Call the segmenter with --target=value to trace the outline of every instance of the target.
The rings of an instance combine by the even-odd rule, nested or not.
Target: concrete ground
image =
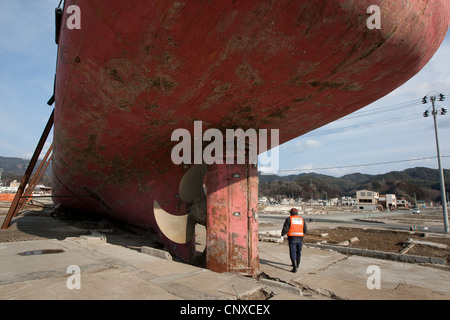
[[[300,267],[297,273],[290,273],[291,267],[287,245],[267,242],[260,242],[260,269],[272,279],[301,290],[302,298],[319,299],[379,300],[403,300],[414,299],[423,300],[450,299],[450,272],[439,268],[379,259],[357,256],[349,256],[333,251],[304,247],[302,251],[302,258]],[[274,298],[294,299],[297,297],[282,295]],[[379,282],[375,279],[379,275]]]
[[[126,232],[110,234],[107,229],[87,237],[84,229],[45,215],[23,215],[14,219],[11,229],[0,231],[0,299],[51,300],[93,299],[210,300],[221,300],[242,298],[280,300],[307,300],[348,299],[352,300],[407,299],[450,299],[450,274],[449,269],[342,254],[337,252],[304,246],[300,271],[292,274],[287,245],[269,242],[260,242],[260,277],[253,278],[230,274],[221,274],[168,259],[163,255],[142,253],[141,249],[147,239]]]
[[[261,289],[261,285],[253,279],[232,274],[218,274],[205,269],[174,261],[166,256],[162,250],[154,250],[148,254],[142,253],[144,244],[149,242],[148,238],[122,229],[110,232],[114,229],[105,229],[91,234],[78,225],[51,217],[47,214],[43,216],[33,214],[20,216],[14,219],[9,230],[0,230],[0,299],[51,300],[97,299],[154,300],[183,300],[237,299],[240,294],[250,295]],[[79,282],[80,288],[75,287]]]
[[[185,299],[190,300],[235,299],[236,292],[251,293],[259,288],[259,284],[251,279],[229,274],[216,274],[208,270],[169,260],[155,257],[130,249],[100,241],[84,241],[78,238],[69,238],[63,241],[55,240],[40,240],[0,244],[0,299],[39,299],[60,300],[84,299],[169,300]],[[35,254],[31,251],[54,250],[60,252]]]

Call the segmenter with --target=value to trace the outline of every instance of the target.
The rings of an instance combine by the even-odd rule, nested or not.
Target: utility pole
[[[447,203],[445,185],[443,170],[441,162],[441,158],[439,142],[438,128],[436,116],[437,116],[437,112],[435,106],[436,96],[429,96],[432,104],[432,113],[434,121],[435,135],[437,151],[438,162],[440,178],[440,185],[442,206],[443,210],[444,230],[445,233],[449,233]],[[439,96],[439,101],[444,101],[445,96],[441,93]],[[445,115],[447,110],[443,108],[441,110],[441,115]],[[423,99],[423,104],[427,103],[427,95]],[[427,117],[428,115],[428,111],[425,111],[424,116]]]

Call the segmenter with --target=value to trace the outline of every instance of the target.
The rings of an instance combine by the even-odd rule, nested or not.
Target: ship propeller
[[[180,199],[187,204],[186,211],[192,218],[194,222],[206,226],[206,210],[207,212],[206,203],[206,196],[205,191],[203,188],[203,182],[207,167],[206,163],[201,165],[194,165],[188,169],[182,178],[179,185],[179,191]]]
[[[159,228],[168,239],[176,243],[182,244],[191,242],[193,238],[195,231],[195,224],[189,214],[181,215],[181,216],[170,214],[160,207],[159,203],[155,199],[154,204],[154,212],[155,218]]]
[[[203,181],[207,166],[205,165],[194,165],[187,170],[182,178],[179,185],[179,195],[181,200],[186,203],[186,210],[187,214],[183,215],[174,215],[162,209],[158,202],[154,200],[154,214],[157,225],[162,232],[167,238],[176,243],[182,244],[191,242],[194,236],[196,223],[206,225],[206,196],[203,187]]]

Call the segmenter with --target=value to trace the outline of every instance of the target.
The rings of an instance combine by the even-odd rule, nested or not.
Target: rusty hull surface
[[[226,165],[214,164],[209,166],[206,176],[206,185],[208,186],[206,239],[207,249],[206,256],[207,268],[211,271],[250,274],[254,274],[259,268],[258,241],[258,218],[257,214],[258,204],[258,188],[257,165]]]
[[[186,204],[179,198],[178,187],[188,167],[172,164],[171,150],[178,142],[171,142],[171,133],[179,127],[193,131],[193,121],[201,120],[204,128],[279,129],[281,144],[357,110],[384,96],[414,76],[431,58],[442,42],[448,29],[450,4],[447,0],[416,0],[394,1],[368,0],[275,0],[217,1],[121,0],[65,0],[64,11],[71,3],[79,6],[81,13],[81,29],[68,29],[65,22],[70,14],[64,14],[58,52],[53,163],[55,197],[55,202],[72,208],[100,213],[160,234],[170,253],[187,261],[192,260],[192,247],[195,239],[186,244],[170,241],[158,227],[153,214],[153,205],[156,200],[164,210],[174,215],[186,215]],[[213,165],[206,174],[208,192],[209,260],[216,270],[256,270],[258,266],[256,231],[257,223],[250,222],[257,203],[257,184],[256,169],[247,170],[250,166]],[[381,30],[369,30],[366,25],[368,5],[379,5],[382,9]],[[229,173],[240,172],[242,178],[230,180]],[[233,217],[233,212],[240,212],[240,216]]]

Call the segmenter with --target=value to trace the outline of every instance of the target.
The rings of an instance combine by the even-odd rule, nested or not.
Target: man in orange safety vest
[[[307,231],[307,227],[304,219],[298,215],[298,211],[295,207],[290,210],[290,216],[285,221],[281,234],[282,236],[287,235],[288,239],[289,245],[290,258],[292,263],[293,269],[290,271],[296,273],[300,264],[303,238]]]

